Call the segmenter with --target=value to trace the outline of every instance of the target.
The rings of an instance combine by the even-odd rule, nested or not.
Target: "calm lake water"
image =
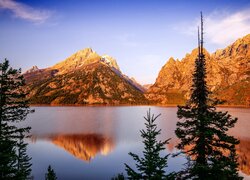
[[[31,131],[32,137],[28,142],[28,153],[32,160],[32,173],[35,179],[44,179],[48,165],[51,165],[56,172],[58,179],[109,179],[119,173],[124,173],[125,168],[124,163],[130,164],[133,168],[134,161],[127,153],[132,152],[142,155],[143,146],[140,135],[139,130],[144,128],[144,120],[143,118],[150,107],[153,114],[161,114],[157,121],[158,127],[162,129],[161,140],[171,138],[170,144],[166,145],[166,150],[163,154],[176,152],[175,146],[177,142],[174,132],[177,120],[176,114],[177,108],[173,107],[123,106],[119,107],[34,107],[36,112],[29,115],[25,124],[32,127]],[[223,111],[228,111],[232,115],[239,118],[237,125],[229,132],[241,139],[241,143],[237,148],[238,153],[241,173],[246,179],[250,179],[250,109],[238,108],[219,108]],[[176,158],[169,158],[167,172],[176,171],[182,168],[186,159],[182,157]]]

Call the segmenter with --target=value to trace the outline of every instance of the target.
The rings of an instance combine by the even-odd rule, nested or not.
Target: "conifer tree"
[[[191,95],[190,99],[185,106],[178,106],[177,116],[181,121],[177,122],[177,128],[175,132],[177,136],[181,141],[177,146],[180,151],[188,156],[187,168],[180,172],[180,177],[184,179],[217,179],[219,174],[220,179],[241,179],[238,174],[237,164],[237,157],[235,147],[239,142],[236,138],[227,134],[227,131],[234,126],[237,121],[237,118],[233,118],[226,112],[217,111],[215,106],[219,102],[209,98],[210,92],[207,87],[206,78],[206,66],[205,57],[203,53],[203,18],[201,13],[201,41],[198,30],[198,55],[195,61],[195,66],[193,76],[193,82],[191,90]]]
[[[31,158],[27,155],[26,150],[27,150],[27,146],[28,144],[24,142],[24,138],[25,138],[24,134],[20,132],[19,139],[19,141],[17,143],[17,173],[16,177],[20,180],[24,180],[28,178],[26,177],[29,177],[31,173],[31,166],[32,164],[30,162]]]
[[[49,164],[47,172],[45,176],[45,180],[56,180],[57,179],[56,175],[54,171],[51,167]]]
[[[165,149],[164,145],[168,144],[168,143],[170,139],[163,141],[157,141],[156,137],[161,134],[161,129],[158,130],[155,121],[160,115],[154,116],[154,114],[151,116],[150,110],[149,110],[146,117],[143,118],[146,120],[145,126],[146,124],[146,130],[140,130],[141,136],[143,139],[144,147],[143,156],[145,157],[140,158],[139,156],[135,154],[130,152],[129,155],[133,157],[133,158],[136,162],[136,167],[138,171],[138,173],[125,163],[126,169],[126,171],[129,179],[146,179],[150,180],[155,179],[168,179],[170,178],[172,174],[166,175],[165,170],[167,166],[167,161],[169,154],[162,157],[160,156],[160,152]]]
[[[120,173],[114,177],[111,178],[111,180],[125,180],[125,178],[123,174],[124,173]]]
[[[21,121],[25,120],[28,113],[32,112],[29,107],[28,102],[26,99],[26,94],[23,88],[25,84],[23,76],[21,74],[21,70],[12,69],[9,65],[9,61],[5,59],[4,63],[0,63],[0,148],[0,179],[5,179],[16,178],[18,170],[18,154],[17,156],[18,150],[17,145],[20,138],[20,133],[23,134],[28,133],[30,128],[29,127],[19,128],[17,127],[17,123]]]

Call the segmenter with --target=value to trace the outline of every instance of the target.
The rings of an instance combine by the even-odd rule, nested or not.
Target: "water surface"
[[[33,137],[29,140],[28,153],[32,158],[32,173],[35,179],[43,179],[48,166],[51,165],[56,172],[58,179],[109,179],[119,173],[124,172],[124,163],[130,164],[133,168],[134,161],[128,154],[128,152],[133,152],[140,155],[143,148],[140,135],[139,130],[144,128],[144,121],[143,117],[148,109],[151,108],[151,112],[155,114],[161,114],[157,121],[158,127],[162,129],[162,133],[159,139],[163,140],[171,138],[170,144],[166,145],[166,150],[162,154],[172,153],[176,152],[175,146],[178,141],[174,133],[176,126],[177,119],[176,114],[177,108],[173,107],[125,106],[120,107],[34,107],[36,112],[29,115],[25,124],[32,127],[31,133]],[[241,144],[237,148],[241,172],[245,179],[250,179],[250,120],[249,122],[250,109],[238,108],[222,108],[219,110],[229,111],[231,115],[235,116],[239,118],[237,125],[229,132],[241,140]],[[185,160],[182,156],[177,158],[170,158],[168,162],[169,167],[167,169],[168,172],[180,170]]]

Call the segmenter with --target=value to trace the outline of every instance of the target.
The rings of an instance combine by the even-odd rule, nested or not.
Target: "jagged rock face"
[[[101,56],[101,61],[108,65],[109,66],[118,70],[119,72],[120,70],[120,69],[117,63],[116,59],[115,59],[112,57],[108,55],[105,55]]]
[[[36,66],[31,66],[33,67],[25,72],[26,73],[30,73],[34,72],[39,71],[39,68]]]
[[[221,99],[227,100],[228,104],[246,105],[250,106],[250,34],[243,38],[238,40],[234,43],[223,50],[216,51],[212,56],[219,64],[220,70],[220,74],[222,81],[221,86],[219,86],[215,92],[215,96]]]
[[[208,87],[212,92],[214,97],[223,100],[227,100],[227,104],[232,105],[250,105],[250,86],[249,82],[250,78],[250,35],[238,40],[224,50],[219,50],[210,55],[205,49],[204,52],[206,58],[207,78],[206,80]],[[184,104],[190,95],[190,91],[192,83],[192,76],[194,68],[194,62],[198,53],[197,49],[194,49],[191,53],[186,55],[181,61],[170,58],[168,62],[161,69],[154,85],[150,87],[146,94],[146,97],[153,102],[161,104]]]
[[[50,68],[59,70],[59,74],[63,74],[67,72],[67,71],[71,71],[82,67],[89,64],[97,62],[100,60],[101,56],[100,56],[94,51],[90,48],[85,48],[87,49],[81,50],[79,51],[74,54],[65,60],[57,64]]]
[[[61,104],[143,104],[149,102],[142,93],[142,92],[132,85],[130,81],[123,76],[115,60],[114,59],[107,61],[107,59],[104,60],[93,51],[90,49],[85,49],[87,50],[80,51],[68,58],[64,61],[52,67],[31,73],[23,74],[28,84],[30,95],[30,102],[34,104],[50,104],[54,105]]]

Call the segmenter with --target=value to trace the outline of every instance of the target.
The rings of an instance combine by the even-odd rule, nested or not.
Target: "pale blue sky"
[[[160,69],[167,61],[171,57],[180,59],[197,46],[196,31],[200,13],[202,9],[205,20],[205,46],[209,52],[213,52],[219,48],[224,48],[238,38],[250,33],[250,0],[219,0],[196,1],[192,0],[163,1],[157,0],[85,0],[45,0],[41,1],[23,0],[0,0],[0,59],[7,58],[15,68],[21,67],[24,71],[34,65],[43,68],[51,66],[65,59],[72,54],[79,50],[90,47],[100,55],[107,54],[116,59],[123,73],[138,80],[141,84],[154,83]]]

